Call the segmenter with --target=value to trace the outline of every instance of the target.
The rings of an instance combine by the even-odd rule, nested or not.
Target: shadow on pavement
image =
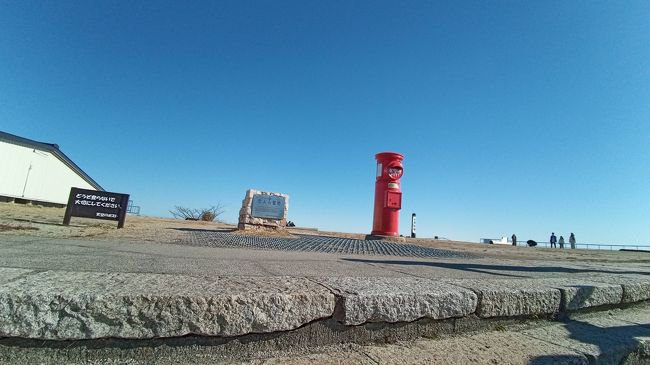
[[[496,275],[500,274],[488,270],[517,272],[554,273],[596,273],[619,274],[632,274],[649,275],[649,272],[629,271],[616,271],[593,269],[583,269],[554,266],[520,266],[498,265],[471,263],[456,263],[434,262],[420,261],[398,260],[377,260],[367,259],[343,258],[344,261],[356,262],[374,264],[403,265],[404,266],[424,266],[482,273]]]
[[[586,357],[579,355],[571,355],[564,354],[560,355],[551,355],[537,356],[532,358],[527,364],[530,365],[557,365],[561,364],[570,365],[586,365],[590,364]]]
[[[546,364],[621,364],[631,353],[639,357],[640,363],[650,363],[650,355],[639,351],[642,346],[637,337],[650,337],[650,329],[638,324],[613,327],[600,327],[585,322],[572,320],[562,325],[568,333],[567,338],[580,343],[564,341],[554,338],[544,339],[548,342],[553,341],[557,344],[572,349],[577,352],[583,352],[586,358],[579,355],[548,355],[535,357],[528,363],[537,365]]]
[[[54,222],[50,222],[38,220],[30,219],[16,218],[12,218],[12,220],[20,222],[24,222],[37,224],[48,225],[65,227],[65,225],[61,223]],[[70,224],[69,227],[87,227],[90,225]],[[98,225],[100,224],[96,224],[94,225]]]
[[[228,233],[237,231],[237,229],[235,228],[230,228],[212,229],[192,228],[167,228],[165,229],[172,230],[182,231],[189,232],[201,232]]]

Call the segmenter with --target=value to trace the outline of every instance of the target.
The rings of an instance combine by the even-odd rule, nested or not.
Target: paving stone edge
[[[218,278],[152,274],[82,273],[54,271],[38,272],[24,272],[13,270],[13,278],[0,283],[0,336],[50,340],[117,338],[147,339],[193,335],[234,337],[255,333],[270,333],[290,331],[315,321],[333,319],[345,325],[410,322],[424,318],[439,320],[475,315],[481,318],[529,317],[624,305],[650,299],[650,282],[644,278],[614,277],[552,281],[545,279],[495,279],[442,281],[420,278],[364,278],[226,277]]]

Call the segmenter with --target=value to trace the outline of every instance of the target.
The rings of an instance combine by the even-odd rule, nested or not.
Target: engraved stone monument
[[[241,229],[282,229],[286,227],[287,222],[288,202],[289,196],[285,194],[259,191],[253,189],[249,189],[242,203],[242,207],[239,214],[239,219],[238,228]]]

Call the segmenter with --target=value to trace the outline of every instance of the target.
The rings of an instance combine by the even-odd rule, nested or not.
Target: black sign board
[[[69,198],[65,213],[63,224],[68,226],[72,216],[99,219],[118,221],[118,229],[124,226],[129,198],[129,194],[124,194],[75,188],[73,187],[70,192]]]

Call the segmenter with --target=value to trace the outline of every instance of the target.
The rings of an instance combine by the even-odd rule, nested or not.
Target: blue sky
[[[37,140],[60,144],[61,149],[107,190],[130,193],[145,215],[167,216],[174,204],[199,208],[220,202],[226,206],[225,220],[235,222],[246,189],[253,188],[290,194],[289,218],[299,225],[349,232],[370,232],[371,226],[376,152],[393,151],[404,153],[402,232],[408,234],[410,213],[417,212],[419,235],[471,240],[516,233],[520,239],[545,238],[553,231],[566,237],[572,230],[581,242],[650,243],[650,1],[578,1],[259,1],[153,2],[135,1],[53,2],[7,1],[0,3],[0,130]]]

